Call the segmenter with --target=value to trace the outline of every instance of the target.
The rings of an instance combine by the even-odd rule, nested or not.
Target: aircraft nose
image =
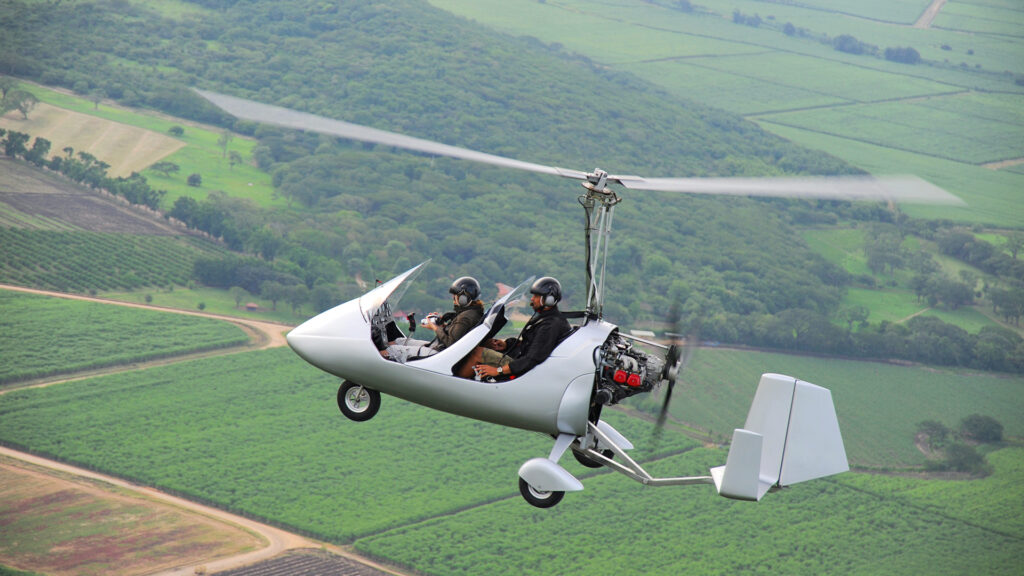
[[[346,346],[346,341],[361,341],[366,339],[365,333],[366,325],[357,308],[343,305],[312,318],[290,331],[286,336],[287,341],[292,350],[309,363],[328,372],[335,373],[335,369],[350,346]]]

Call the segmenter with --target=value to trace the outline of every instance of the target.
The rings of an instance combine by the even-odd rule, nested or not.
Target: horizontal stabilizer
[[[778,374],[763,374],[744,427],[735,431],[726,466],[712,469],[712,475],[720,494],[727,497],[748,500],[759,500],[770,487],[789,485],[846,471],[849,467],[830,391],[816,385]],[[756,464],[756,479],[753,471]]]

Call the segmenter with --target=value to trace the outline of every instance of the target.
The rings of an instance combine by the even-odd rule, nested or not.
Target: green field
[[[1012,460],[969,496],[960,488],[971,484],[906,480],[898,497],[891,496],[889,478],[851,473],[767,495],[760,503],[731,502],[698,489],[641,488],[619,475],[604,475],[589,481],[583,497],[565,501],[554,511],[524,511],[519,501],[502,501],[356,541],[356,550],[395,561],[426,575],[506,574],[664,574],[1016,574],[1022,555],[1022,523],[1007,510],[1020,510],[1023,450],[1007,449],[996,461]],[[700,450],[658,462],[651,471],[662,475],[715,463],[721,452]],[[976,506],[968,512],[943,499],[948,493],[959,504],[965,496]],[[932,491],[928,498],[916,499],[912,493]]]
[[[744,352],[703,348],[697,350],[683,377],[686,382],[675,390],[671,413],[679,420],[695,424],[719,437],[729,437],[733,428],[743,421],[761,372],[774,372],[786,374],[829,388],[832,392],[851,465],[868,467],[897,468],[922,465],[925,457],[913,446],[916,423],[928,419],[937,420],[954,429],[964,417],[976,413],[988,414],[1004,425],[1007,436],[1024,436],[1024,378],[977,372],[968,372],[925,367],[911,367],[861,361],[794,356],[757,352]],[[649,410],[657,403],[653,400],[643,400]]]
[[[137,235],[82,231],[30,230],[0,227],[0,242],[4,247],[0,254],[0,282],[70,292],[83,292],[93,289],[106,290],[187,284],[192,272],[192,263],[197,257],[216,253],[209,244],[186,237]]]
[[[285,207],[286,200],[275,197],[270,175],[256,168],[250,161],[255,140],[234,134],[227,150],[234,150],[242,156],[244,162],[231,168],[217,142],[223,131],[174,118],[138,110],[102,105],[96,106],[85,98],[60,92],[38,85],[23,84],[22,88],[32,92],[40,101],[73,111],[149,130],[166,135],[171,127],[178,126],[184,128],[184,133],[179,139],[187,145],[162,160],[179,164],[180,172],[167,176],[152,170],[141,172],[153,188],[168,191],[162,202],[162,208],[168,211],[179,196],[191,196],[204,199],[211,191],[220,191],[232,196],[246,198],[261,206]],[[187,186],[187,176],[194,173],[200,174],[204,179],[201,188]]]
[[[998,573],[1019,556],[1024,530],[1018,515],[1008,513],[1020,500],[1022,449],[1003,449],[988,455],[996,474],[983,480],[950,482],[851,473],[794,487],[754,504],[718,499],[711,487],[649,489],[614,473],[585,470],[569,458],[565,467],[582,477],[587,488],[551,510],[537,510],[522,502],[515,487],[516,471],[524,460],[549,452],[551,439],[438,413],[387,396],[377,418],[361,425],[342,418],[334,404],[337,380],[312,369],[286,349],[203,359],[36,389],[12,391],[0,397],[0,442],[107,472],[333,542],[354,542],[357,550],[429,574],[612,574],[639,570],[650,574],[707,573],[756,573],[769,567],[780,573],[923,573],[942,568]],[[760,371],[782,371],[831,388],[852,464],[894,469],[922,462],[912,443],[916,422],[931,417],[954,427],[967,414],[978,412],[997,417],[1011,437],[1024,433],[1020,392],[1024,379],[867,363],[700,349],[675,393],[672,415],[723,438],[743,422]],[[725,460],[724,449],[706,449],[670,429],[652,451],[651,424],[610,410],[605,417],[637,444],[636,457],[656,475],[700,475]]]
[[[223,321],[145,310],[0,290],[0,308],[5,312],[0,318],[0,347],[4,359],[0,366],[0,384],[135,362],[139,361],[243,344],[248,341],[247,335],[235,325]]]
[[[530,457],[547,454],[551,441],[541,436],[450,416],[386,397],[380,415],[370,423],[356,424],[345,419],[335,406],[337,380],[307,366],[289,350],[282,349],[199,360],[32,390],[16,390],[0,396],[0,442],[122,475],[236,512],[266,519],[334,541],[342,541],[518,494],[515,477],[519,466]],[[650,446],[651,425],[612,413],[608,419],[641,446]],[[696,442],[667,431],[655,454],[666,455],[695,448]],[[567,467],[580,475],[587,471],[573,461]],[[638,450],[639,457],[651,458],[651,450]]]
[[[1024,97],[1013,76],[1024,74],[1024,42],[1019,35],[976,34],[968,38],[958,32],[936,28],[923,30],[889,24],[912,24],[930,4],[924,1],[850,3],[828,1],[787,4],[741,0],[696,2],[692,14],[671,8],[676,3],[630,1],[612,4],[570,0],[554,3],[486,0],[432,0],[432,4],[512,34],[533,36],[617,69],[631,72],[683,98],[745,114],[788,113],[757,117],[764,129],[814,149],[823,150],[874,174],[916,174],[965,199],[968,208],[904,206],[914,217],[941,218],[1013,227],[1024,227],[1024,212],[1015,208],[1024,182],[1018,169],[994,171],[970,165],[1024,156]],[[927,62],[914,66],[887,61],[880,57],[848,54],[834,50],[827,40],[846,33],[879,48],[913,46]],[[965,10],[987,20],[1016,22],[1022,15],[1016,4],[948,2],[935,23],[940,27],[944,13]],[[758,28],[732,23],[733,10],[763,18]],[[781,31],[787,21],[807,32],[788,36]]]

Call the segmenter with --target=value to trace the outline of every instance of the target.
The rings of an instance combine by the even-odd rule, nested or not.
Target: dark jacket
[[[569,333],[571,327],[556,306],[539,312],[532,317],[518,337],[507,339],[505,354],[514,359],[509,364],[512,374],[516,376],[522,375],[548,358],[561,339]]]
[[[451,345],[462,337],[472,329],[481,323],[483,319],[483,304],[479,301],[475,301],[466,306],[456,306],[453,313],[445,314],[440,323],[440,328],[436,331],[437,349],[441,350]]]

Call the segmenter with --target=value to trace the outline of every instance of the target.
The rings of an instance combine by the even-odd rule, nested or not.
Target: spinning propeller
[[[657,419],[655,433],[656,437],[660,436],[666,420],[673,391],[677,380],[692,358],[697,342],[697,330],[693,328],[683,342],[678,341],[681,335],[679,328],[681,317],[678,304],[674,304],[669,314],[670,329],[665,333],[673,338],[665,357],[665,364],[661,376],[667,383],[666,391],[662,406]]]
[[[606,183],[616,183],[627,189],[701,194],[857,201],[893,201],[913,203],[965,205],[963,201],[942,189],[914,176],[828,176],[781,178],[649,178],[627,175],[611,175],[599,169],[591,173],[526,162],[390,132],[203,90],[194,89],[197,94],[236,118],[322,134],[499,166],[581,180],[587,189],[597,193],[608,193]]]

